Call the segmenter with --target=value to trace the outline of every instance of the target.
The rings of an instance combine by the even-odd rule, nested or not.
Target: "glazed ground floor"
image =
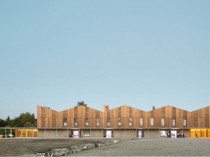
[[[137,128],[133,129],[129,128],[104,128],[100,129],[96,128],[46,128],[20,128],[4,127],[0,127],[0,137],[11,137],[48,137],[53,138],[57,137],[74,138],[87,138],[91,137],[106,138],[143,138],[158,137],[179,138],[185,137],[198,138],[210,138],[210,128]]]
[[[190,129],[175,128],[171,129],[167,128],[163,129],[164,128],[158,129],[160,128],[152,129],[147,128],[143,129],[115,129],[111,128],[101,129],[79,129],[76,128],[72,129],[38,129],[38,137],[65,137],[76,138],[95,137],[114,138],[134,138],[153,137],[168,137],[173,138],[186,137],[190,137]]]
[[[38,129],[36,128],[23,128],[7,127],[0,127],[0,137],[3,138],[18,137],[38,137]]]

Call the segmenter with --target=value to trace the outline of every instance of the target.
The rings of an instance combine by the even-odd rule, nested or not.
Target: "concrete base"
[[[79,134],[78,137],[86,138],[93,137],[101,137],[99,138],[106,137],[106,135],[107,131],[111,131],[111,137],[109,138],[143,138],[141,137],[150,138],[154,138],[161,137],[160,135],[160,131],[163,130],[164,130],[168,133],[172,132],[171,131],[171,129],[107,129],[76,129],[77,130]],[[74,134],[75,129],[40,129],[38,131],[38,137],[54,137],[52,138],[59,137],[73,137],[73,132]],[[179,129],[179,132],[183,132],[185,137],[190,137],[190,130],[183,130]],[[141,133],[141,135],[143,136],[139,137]]]

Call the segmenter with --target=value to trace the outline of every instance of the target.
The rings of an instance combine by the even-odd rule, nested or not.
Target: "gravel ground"
[[[107,141],[109,139],[100,138],[96,139],[92,138],[94,139],[87,138],[87,139],[78,138],[80,139],[64,138],[56,138],[52,139],[46,138],[21,138],[1,139],[0,137],[0,156],[21,156],[26,155],[24,156],[29,156],[29,154],[33,154],[39,152],[44,152],[48,150],[50,150],[54,148],[61,148],[70,147],[73,145],[78,145],[86,143],[97,142]]]
[[[107,146],[100,147],[89,150],[85,150],[74,154],[70,154],[70,156],[210,156],[210,139],[206,138],[206,139],[197,138],[195,139],[185,138],[181,139],[161,138],[144,138],[140,139],[125,141]],[[34,153],[39,152],[43,152],[47,150],[50,150],[54,148],[62,148],[69,147],[73,145],[78,145],[86,143],[110,141],[110,139],[98,138],[100,139],[66,139],[68,138],[62,139],[57,138],[55,139],[41,139],[37,138],[35,139],[0,139],[0,156],[35,156]]]
[[[101,147],[86,151],[83,151],[76,154],[72,154],[75,156],[210,156],[210,139],[206,138],[207,139],[195,139],[185,138],[181,139],[177,138],[178,139],[166,138],[159,138],[155,139],[149,138],[145,138],[137,140],[126,141],[116,144],[104,147]]]

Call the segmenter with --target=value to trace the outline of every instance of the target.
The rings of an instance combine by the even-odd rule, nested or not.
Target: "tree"
[[[153,106],[153,110],[155,110],[155,106]]]
[[[86,106],[88,105],[83,102],[85,101],[79,101],[81,102],[77,102],[77,106]]]
[[[17,117],[13,118],[15,119],[10,119],[9,115],[5,120],[1,119],[0,120],[0,127],[7,127],[5,126],[12,127],[36,127],[37,125],[37,120],[35,118],[34,114],[32,114],[28,112],[24,113],[22,113]]]
[[[28,112],[24,113],[23,113],[19,116],[21,123],[22,126],[26,126],[27,125],[28,127],[30,121],[30,124],[31,122],[30,126],[33,126],[31,125],[35,123],[35,118],[34,114],[31,114]]]
[[[6,126],[11,126],[11,120],[9,116],[8,116],[5,121],[6,122]]]
[[[32,114],[28,112],[24,113],[21,113],[20,116],[15,118],[12,122],[12,126],[15,127],[35,127],[36,125],[36,120],[34,114]]]
[[[0,120],[0,127],[5,127],[7,124],[5,120],[1,119]]]
[[[32,127],[32,126],[31,122],[26,122],[24,125],[24,127]]]

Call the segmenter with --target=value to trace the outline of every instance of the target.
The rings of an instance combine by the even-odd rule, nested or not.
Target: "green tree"
[[[21,123],[22,126],[28,126],[29,124],[30,123],[31,123],[30,126],[33,126],[31,125],[35,123],[35,118],[34,114],[31,114],[28,112],[24,113],[23,113],[19,116]]]
[[[83,102],[85,101],[79,101],[81,102],[77,102],[77,106],[86,106],[88,105]]]
[[[0,120],[0,127],[5,127],[7,124],[5,120],[1,119]]]
[[[13,127],[36,127],[36,120],[34,114],[32,114],[28,112],[24,113],[21,113],[19,117],[17,117],[14,119],[13,119],[11,123]]]
[[[8,116],[5,121],[6,122],[6,126],[11,126],[11,120],[9,116]]]
[[[37,125],[37,120],[35,118],[34,114],[32,114],[28,112],[24,113],[22,113],[17,117],[13,118],[15,119],[10,119],[9,115],[5,120],[1,119],[0,120],[0,127],[7,127],[5,126],[10,127],[36,127]]]

